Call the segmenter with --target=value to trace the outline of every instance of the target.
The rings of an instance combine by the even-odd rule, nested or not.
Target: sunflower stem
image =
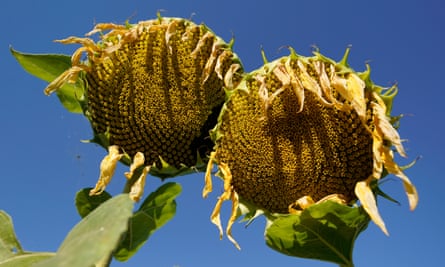
[[[121,193],[130,193],[131,189],[131,188],[135,182],[137,180],[135,179],[128,179],[125,185],[124,186],[123,192]]]
[[[142,168],[137,168],[133,174],[129,180],[128,178],[124,186],[123,193],[130,193],[131,191],[132,186],[134,185],[140,176],[142,172]]]

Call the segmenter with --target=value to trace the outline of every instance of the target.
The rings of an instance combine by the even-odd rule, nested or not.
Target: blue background
[[[133,22],[155,18],[157,10],[163,10],[162,15],[191,18],[198,23],[203,22],[228,42],[233,35],[236,41],[234,47],[248,72],[262,65],[260,50],[262,46],[270,60],[288,54],[284,46],[293,46],[299,54],[310,55],[314,44],[325,54],[339,61],[348,45],[352,46],[350,65],[359,71],[365,70],[365,62],[371,63],[373,80],[379,85],[390,86],[397,82],[400,88],[394,107],[394,114],[405,114],[399,130],[410,158],[398,160],[404,165],[421,155],[417,164],[406,172],[418,189],[420,196],[419,207],[410,213],[400,180],[391,177],[382,188],[401,202],[400,206],[382,199],[379,203],[381,213],[391,234],[388,238],[373,224],[358,238],[354,253],[355,266],[440,266],[443,261],[444,241],[443,218],[444,181],[441,170],[444,165],[444,102],[444,46],[445,4],[439,0],[413,1],[292,0],[282,1],[126,1],[106,0],[50,1],[2,0],[0,10],[0,73],[1,77],[0,132],[0,207],[13,217],[16,231],[24,249],[40,251],[55,251],[67,233],[80,220],[73,203],[75,192],[96,182],[100,162],[106,151],[92,144],[83,144],[79,140],[92,138],[92,132],[85,117],[65,112],[55,95],[46,98],[42,91],[46,83],[25,73],[9,53],[9,45],[20,51],[40,53],[56,53],[71,54],[77,46],[65,46],[51,41],[72,35],[81,36],[99,22],[123,23],[128,19]],[[333,264],[284,256],[273,251],[266,246],[263,239],[264,219],[259,219],[246,229],[241,223],[234,226],[234,234],[241,246],[241,251],[236,250],[227,239],[219,240],[217,230],[208,219],[223,185],[217,183],[215,192],[207,199],[200,198],[204,175],[198,174],[174,179],[182,184],[183,192],[178,200],[177,216],[150,239],[134,258],[126,263],[113,262],[112,266],[284,266],[334,266]],[[123,173],[126,169],[120,166],[108,190],[113,194],[119,193],[124,184]],[[158,178],[149,178],[146,191],[152,191],[160,185]],[[227,220],[230,206],[224,205],[223,220]]]

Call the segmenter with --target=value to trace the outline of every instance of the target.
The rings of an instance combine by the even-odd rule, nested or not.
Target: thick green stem
[[[134,184],[138,179],[140,176],[142,172],[142,168],[137,168],[130,179],[127,179],[127,181],[124,187],[123,192],[124,193],[130,193],[131,189]]]

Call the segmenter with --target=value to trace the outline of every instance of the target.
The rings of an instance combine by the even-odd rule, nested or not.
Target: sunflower
[[[109,23],[99,24],[83,38],[73,37],[57,41],[64,44],[81,44],[80,48],[76,50],[72,56],[72,67],[64,72],[44,89],[47,95],[57,90],[67,82],[81,82],[85,88],[84,94],[78,97],[82,105],[84,114],[90,120],[94,135],[93,141],[105,147],[109,152],[101,164],[99,181],[90,194],[100,194],[113,176],[117,162],[122,161],[131,165],[126,177],[130,179],[137,174],[133,188],[135,200],[142,194],[145,177],[148,173],[165,178],[187,173],[193,170],[205,168],[205,161],[212,148],[213,144],[209,137],[209,130],[215,126],[219,112],[225,100],[225,90],[234,87],[241,79],[242,67],[238,58],[232,51],[233,42],[226,43],[204,25],[198,25],[188,20],[180,18],[167,18],[158,16],[158,18],[133,24],[118,25]],[[90,36],[99,33],[98,41],[93,40]]]
[[[387,234],[386,227],[377,209],[374,184],[387,173],[393,174],[403,181],[411,210],[416,207],[418,200],[416,189],[394,159],[394,152],[406,156],[399,134],[395,127],[399,119],[390,115],[393,98],[397,92],[397,87],[383,88],[374,84],[370,78],[370,68],[359,74],[347,65],[349,48],[341,61],[337,62],[315,51],[312,57],[299,56],[291,47],[290,55],[268,63],[259,69],[247,74],[236,88],[228,92],[228,98],[220,114],[217,125],[211,134],[215,144],[215,150],[211,154],[205,178],[204,198],[212,191],[211,173],[215,162],[218,168],[217,175],[224,180],[224,191],[218,200],[211,216],[212,222],[218,226],[222,238],[223,232],[220,217],[221,204],[227,200],[232,200],[232,211],[226,230],[227,237],[239,248],[231,233],[232,224],[240,216],[242,203],[268,214],[281,214],[298,213],[316,203],[331,200],[347,205],[355,204],[358,200],[374,222]]]

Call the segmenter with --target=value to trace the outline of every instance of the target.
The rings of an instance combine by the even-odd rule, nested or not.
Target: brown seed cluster
[[[233,189],[242,199],[270,212],[289,213],[289,206],[302,197],[310,195],[315,202],[331,194],[342,194],[346,201],[355,200],[354,189],[356,182],[367,179],[373,172],[373,139],[370,131],[363,124],[355,110],[351,108],[340,109],[324,104],[316,94],[308,90],[304,90],[304,103],[301,111],[301,98],[292,90],[285,90],[276,95],[266,106],[259,95],[260,87],[265,86],[271,96],[284,86],[282,81],[272,72],[252,77],[246,81],[246,90],[236,90],[230,98],[222,115],[219,130],[221,137],[217,141],[217,161],[227,164],[231,172]],[[319,77],[308,68],[306,72],[319,82]],[[295,74],[299,72],[298,65],[290,63]]]
[[[88,107],[87,111],[95,133],[109,133],[109,145],[117,145],[132,158],[139,151],[144,153],[146,165],[160,164],[160,157],[169,164],[178,168],[184,165],[195,166],[198,153],[203,159],[213,146],[209,136],[209,131],[216,124],[217,116],[225,98],[225,78],[236,83],[241,77],[242,70],[238,60],[228,45],[224,43],[203,25],[196,25],[184,19],[162,19],[151,21],[127,31],[117,49],[105,57],[99,55],[100,60],[94,60],[86,74]],[[103,42],[117,43],[112,39],[121,37],[117,35]],[[225,76],[235,69],[235,75]]]

